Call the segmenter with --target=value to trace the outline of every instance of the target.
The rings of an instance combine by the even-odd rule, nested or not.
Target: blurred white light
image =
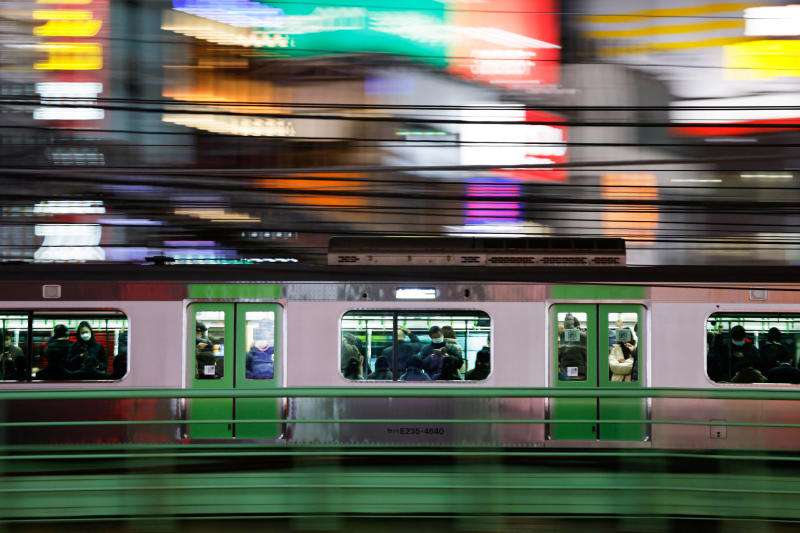
[[[793,174],[789,173],[784,173],[757,172],[753,173],[741,173],[740,177],[744,179],[793,179]]]
[[[44,224],[35,226],[35,235],[45,237],[42,245],[34,254],[34,261],[100,261],[105,259],[105,253],[99,246],[102,234],[102,226],[95,224]]]
[[[37,203],[34,207],[33,212],[37,214],[101,214],[106,212],[102,201],[78,200],[54,200]]]
[[[745,24],[745,35],[750,36],[793,36],[800,35],[800,5],[789,5],[785,6],[769,6],[748,8],[744,10]]]
[[[293,122],[287,119],[202,115],[163,114],[162,121],[216,133],[229,135],[252,136],[292,137],[297,135]]]
[[[396,291],[396,299],[435,299],[437,291],[433,288],[398,288]]]
[[[55,108],[35,108],[33,115],[34,120],[100,120],[104,118],[104,110],[96,108]]]
[[[35,92],[45,98],[96,98],[103,90],[103,84],[96,82],[43,82],[35,84]]]
[[[670,182],[697,183],[718,183],[722,182],[722,179],[707,179],[685,178],[673,178]]]

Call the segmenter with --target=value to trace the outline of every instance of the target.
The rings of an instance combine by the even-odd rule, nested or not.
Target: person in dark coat
[[[398,372],[404,372],[410,359],[418,354],[420,350],[420,343],[417,335],[407,328],[404,327],[397,330],[397,344],[398,348],[397,361]],[[393,353],[393,347],[389,346],[383,350],[381,355],[387,358],[387,360],[392,361]]]
[[[767,379],[760,371],[755,368],[755,362],[753,358],[750,354],[742,356],[738,363],[739,367],[735,375],[731,379],[731,383],[750,383],[754,384],[759,383],[763,383],[767,381]]]
[[[752,339],[748,337],[744,328],[740,325],[736,325],[730,329],[730,348],[726,371],[726,376],[734,376],[741,370],[750,367],[757,369],[760,367],[760,355],[754,345]]]
[[[113,369],[111,378],[117,380],[123,378],[127,371],[127,361],[128,339],[128,330],[123,330],[118,337],[118,351],[113,363]]]
[[[0,356],[0,380],[12,380],[25,379],[25,370],[26,362],[24,354],[21,348],[13,344],[14,333],[9,330],[0,330],[0,338],[3,342],[2,353]]]
[[[207,326],[202,322],[196,322],[195,352],[196,366],[196,379],[218,379],[223,377],[224,373],[224,362],[222,357],[219,358],[215,357],[213,344],[207,334]]]
[[[79,324],[77,331],[77,341],[70,346],[65,366],[65,370],[71,379],[89,380],[96,379],[108,379],[106,372],[107,363],[105,349],[95,338],[93,330],[88,322],[84,321]]]
[[[475,367],[466,374],[466,380],[472,381],[485,380],[490,373],[490,350],[487,346],[478,351],[476,357]]]
[[[800,384],[800,369],[794,366],[791,354],[789,354],[788,350],[784,350],[777,365],[766,372],[765,376],[770,383],[781,383]]]
[[[54,328],[52,337],[49,340],[43,356],[47,359],[47,367],[36,373],[36,380],[64,380],[69,379],[65,366],[72,343],[69,339],[69,335],[68,328],[63,324],[58,324]]]
[[[438,381],[454,380],[461,381],[462,379],[458,371],[463,361],[459,358],[451,355],[447,355],[443,358],[440,372],[433,378]]]
[[[366,379],[373,380],[393,380],[393,374],[390,368],[389,362],[383,355],[377,358],[375,365],[375,371],[368,375]]]
[[[762,343],[759,349],[761,364],[760,371],[766,372],[773,368],[778,367],[783,362],[792,359],[786,347],[781,342],[781,332],[778,327],[773,327],[768,330],[766,342]]]
[[[413,356],[408,361],[407,368],[405,372],[400,376],[399,381],[431,381],[431,377],[422,369],[422,359],[417,356]]]
[[[246,356],[246,379],[273,379],[274,375],[274,341],[273,324],[267,321],[263,321],[253,330],[253,344]]]

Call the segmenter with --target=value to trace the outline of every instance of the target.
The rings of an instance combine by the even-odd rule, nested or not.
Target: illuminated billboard
[[[250,0],[173,0],[173,9],[165,15],[163,29],[222,44],[256,47],[275,57],[300,57],[352,53],[382,53],[399,55],[451,71],[458,76],[500,86],[531,87],[558,84],[558,63],[560,56],[557,0],[496,0],[491,3],[477,4],[464,0],[448,3],[432,0],[408,0],[399,7],[388,7],[384,0],[359,0],[317,5],[312,2],[272,2],[268,5]]]

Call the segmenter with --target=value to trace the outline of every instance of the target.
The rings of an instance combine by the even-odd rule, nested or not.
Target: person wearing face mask
[[[755,368],[760,368],[760,355],[753,342],[747,335],[745,329],[740,325],[736,325],[730,329],[730,350],[725,372],[725,378],[729,380],[742,369],[751,366]]]
[[[89,380],[94,379],[107,379],[106,368],[107,364],[104,346],[96,341],[92,327],[87,321],[82,321],[77,328],[77,341],[70,347],[65,366],[66,373],[73,379]]]
[[[424,346],[420,352],[420,357],[422,360],[423,368],[428,375],[433,376],[439,373],[444,355],[446,355],[446,343],[442,329],[438,326],[433,325],[429,330],[429,335],[432,342]]]
[[[253,344],[246,356],[246,379],[273,379],[274,375],[274,360],[273,329],[272,324],[262,320],[253,332]]]

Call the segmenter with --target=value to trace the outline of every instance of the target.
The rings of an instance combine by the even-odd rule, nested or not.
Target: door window
[[[225,311],[219,310],[197,310],[195,314],[195,329],[194,350],[196,370],[194,375],[198,379],[211,380],[224,378],[225,344]]]

